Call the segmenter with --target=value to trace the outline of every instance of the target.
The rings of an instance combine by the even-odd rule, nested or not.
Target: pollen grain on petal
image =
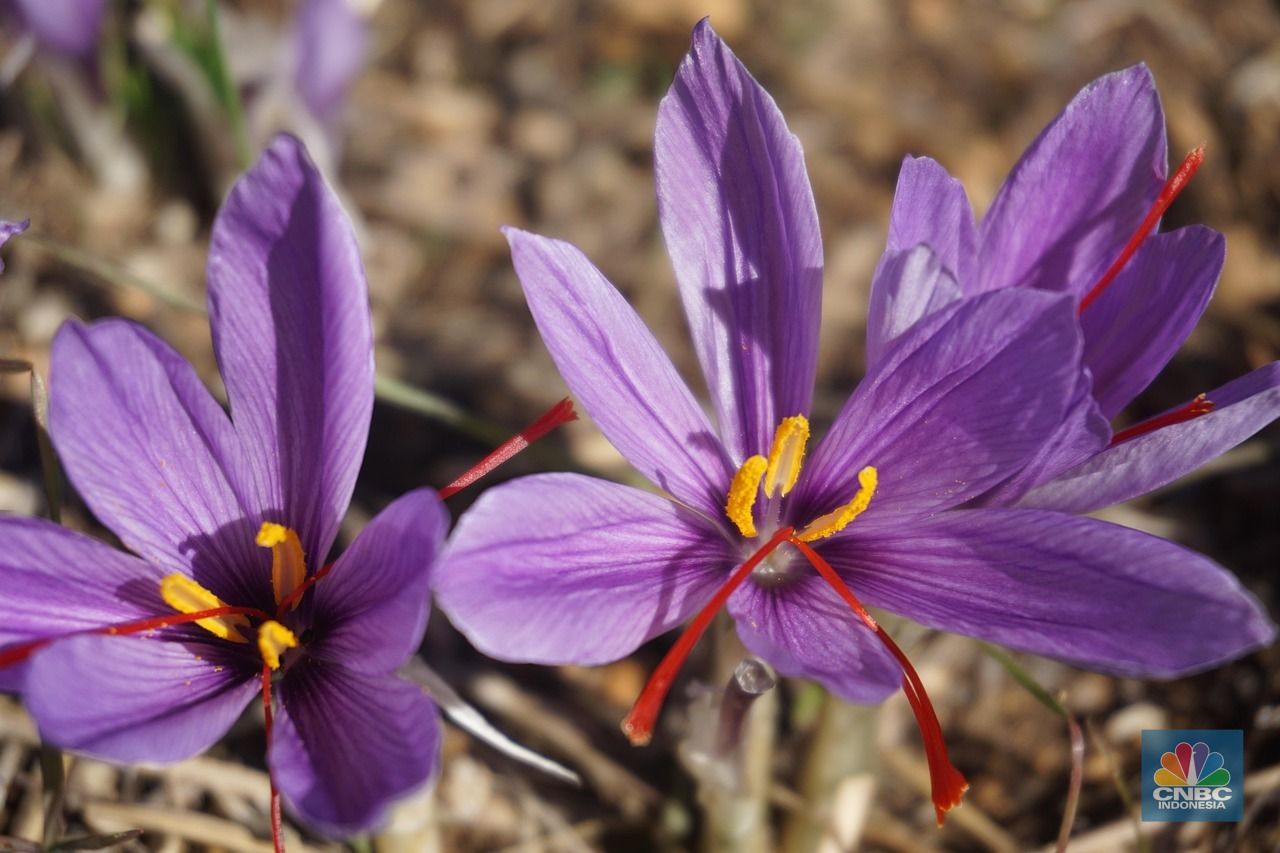
[[[838,533],[867,509],[874,495],[878,485],[878,470],[872,466],[866,466],[858,473],[859,489],[852,500],[847,504],[814,520],[803,530],[796,534],[796,538],[804,542],[811,542],[823,539]]]
[[[276,523],[263,522],[255,540],[258,545],[272,550],[272,587],[276,603],[280,604],[298,587],[305,581],[306,575],[305,557],[298,534],[292,529]],[[292,607],[296,608],[301,600],[299,596],[293,600]]]
[[[269,620],[261,625],[258,632],[258,646],[264,663],[272,670],[278,669],[280,665],[280,656],[288,649],[298,647],[298,641],[294,633],[277,621]]]
[[[785,497],[794,486],[799,476],[810,432],[809,421],[802,414],[783,419],[777,428],[768,459],[768,465],[764,480],[764,491],[767,497],[772,498],[777,491]]]
[[[169,606],[181,613],[195,613],[229,606],[216,595],[185,575],[174,573],[163,578],[160,587],[162,597]],[[219,638],[240,643],[248,642],[241,629],[247,628],[250,622],[244,615],[233,614],[199,619],[195,623]]]
[[[735,525],[745,538],[754,538],[757,534],[753,513],[761,479],[764,475],[769,463],[763,456],[755,455],[746,460],[734,475],[726,501],[725,510],[727,516]]]

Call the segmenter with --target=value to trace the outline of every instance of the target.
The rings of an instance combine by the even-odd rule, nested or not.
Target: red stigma
[[[334,563],[329,563],[299,585],[283,598],[277,607],[276,618],[278,620],[283,617],[287,610],[313,586],[333,569]]]
[[[914,714],[923,739],[929,768],[933,800],[938,826],[943,825],[947,811],[960,805],[963,795],[969,786],[964,776],[951,764],[939,721],[921,680],[905,654],[868,612],[827,561],[806,543],[794,538],[789,541],[799,549],[819,573],[848,605],[857,617],[876,634],[877,638],[896,658],[904,673],[902,688]]]
[[[786,527],[779,530],[734,572],[693,619],[656,668],[622,724],[622,729],[634,746],[644,746],[650,741],[657,716],[681,666],[716,614],[734,592],[763,560],[794,533],[794,528]]]
[[[270,823],[274,853],[286,853],[283,838],[280,796],[270,771],[268,760],[268,771],[270,792],[269,807]],[[269,755],[272,740],[273,716],[271,697],[271,668],[264,663],[261,676],[266,748]]]
[[[1165,427],[1189,421],[1214,411],[1215,403],[1207,398],[1206,394],[1202,393],[1185,405],[1122,430],[1114,434],[1108,447],[1113,447],[1119,444]]]
[[[478,463],[438,492],[442,500],[450,497],[493,471],[555,428],[578,418],[571,400],[566,396],[529,426],[491,452]]]
[[[1190,152],[1173,175],[1169,177],[1156,200],[1139,226],[1129,239],[1119,255],[1080,301],[1077,313],[1083,313],[1113,281],[1153,231],[1161,217],[1179,194],[1186,186],[1204,161],[1205,147],[1202,143]]]
[[[194,623],[202,619],[228,615],[244,615],[266,620],[271,618],[269,614],[256,608],[227,606],[189,613],[174,613],[111,625],[86,629],[17,644],[0,651],[0,669],[23,662],[36,652],[57,641],[71,637],[91,635],[130,635],[182,624]]]

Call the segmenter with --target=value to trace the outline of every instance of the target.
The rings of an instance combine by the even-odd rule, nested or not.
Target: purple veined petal
[[[712,518],[720,518],[732,475],[726,454],[700,407],[655,338],[610,282],[572,245],[506,227],[514,264],[532,313],[545,344],[569,388],[606,437],[632,465],[657,486]]]
[[[931,158],[906,156],[903,161],[893,199],[886,252],[904,251],[924,243],[933,248],[941,264],[961,286],[972,287],[976,286],[977,228],[972,209],[962,184]]]
[[[756,453],[767,453],[780,419],[810,411],[817,356],[823,258],[817,214],[799,142],[787,127],[779,108],[704,19],[694,30],[691,47],[658,111],[654,156],[660,219],[695,345],[718,416],[720,434],[735,464]]]
[[[304,0],[296,20],[294,38],[297,61],[295,79],[298,90],[311,113],[322,122],[330,121],[340,109],[352,82],[359,76],[365,64],[368,44],[368,26],[350,0]]]
[[[1038,136],[1006,179],[981,225],[981,277],[976,289],[982,291],[1014,286],[1033,287],[1083,296],[1118,255],[1161,191],[1167,168],[1164,118],[1152,75],[1142,64],[1103,76],[1086,86]]]
[[[1019,502],[1020,506],[1083,513],[1129,500],[1172,482],[1249,438],[1280,416],[1280,362],[1271,362],[1207,394],[1216,407],[1209,413],[1184,422],[1164,427],[1116,444],[1028,493]]]
[[[1083,361],[1094,375],[1094,395],[1104,416],[1111,419],[1148,386],[1190,334],[1209,301],[1221,271],[1225,254],[1225,241],[1220,233],[1202,226],[1191,226],[1171,232],[1152,235],[1122,272],[1080,316],[1085,342]]]
[[[162,573],[158,568],[99,541],[40,519],[0,517],[0,640],[0,647],[69,634],[77,631],[152,616],[165,608],[158,592]],[[24,663],[0,668],[0,690],[18,691],[26,668]]]
[[[251,659],[243,657],[231,644],[213,640],[178,641],[140,636],[87,635],[58,641],[39,652],[29,662],[23,697],[44,739],[59,746],[99,758],[125,763],[179,761],[207,750],[226,732],[260,688]]]
[[[744,646],[784,675],[815,680],[844,700],[863,704],[878,704],[902,686],[903,670],[870,630],[865,627],[821,577],[806,565],[801,576],[791,584],[770,589],[748,581],[729,599],[728,608]],[[785,558],[785,549],[774,553]]]
[[[710,598],[740,558],[710,524],[660,497],[625,486],[576,474],[546,474],[522,478],[487,490],[457,524],[436,573],[435,600],[457,628],[484,654],[501,660],[547,664],[603,664],[625,657],[646,641],[681,624]]]
[[[276,691],[279,703],[268,761],[274,779],[288,808],[306,823],[330,835],[348,835],[378,825],[393,801],[427,782],[438,763],[440,748],[439,718],[434,704],[417,686],[395,676],[359,673],[341,666],[308,659],[292,667]]]
[[[1100,521],[1051,512],[1014,509],[952,511],[895,529],[833,542],[823,553],[867,604],[897,612],[930,627],[977,637],[1105,672],[1129,676],[1172,677],[1206,669],[1271,643],[1276,630],[1258,603],[1229,572],[1202,555],[1142,532]]]
[[[237,466],[243,465],[240,444],[227,417],[186,360],[140,325],[112,318],[88,325],[72,320],[63,325],[53,342],[50,384],[50,434],[68,476],[95,516],[140,557],[169,571],[187,573],[228,602],[250,607],[270,601],[270,554],[253,544],[257,527],[235,486]]]
[[[107,6],[107,0],[12,0],[24,24],[35,36],[41,47],[78,59],[87,59],[97,47]]]
[[[294,137],[279,136],[232,189],[215,222],[209,256],[209,303],[213,340],[252,482],[247,486],[264,518],[296,529],[313,568],[325,559],[347,508],[367,440],[373,400],[373,359],[371,321],[365,278],[351,222],[300,144]]]
[[[1062,421],[1045,442],[1014,476],[975,501],[979,506],[1010,506],[1036,486],[1055,477],[1079,463],[1092,457],[1106,448],[1112,437],[1112,431],[1108,421],[1101,413],[1092,393],[1093,381],[1089,371],[1086,367],[1080,372],[1073,399]]]
[[[1026,463],[1061,424],[1079,377],[1080,336],[1070,298],[1040,291],[1015,289],[980,295],[929,316],[905,333],[855,391],[805,465],[787,511],[790,523],[802,525],[849,502],[859,488],[857,474],[865,466],[876,466],[880,483],[867,511],[847,531],[910,514],[927,514],[963,503],[1007,479]]]
[[[955,279],[944,267],[939,257],[929,245],[919,245],[905,250],[888,250],[882,257],[873,276],[867,315],[867,366],[869,371],[880,362],[892,343],[923,318],[948,306],[962,298],[962,293]]]
[[[26,231],[30,223],[30,219],[25,219],[21,221],[10,221],[0,220],[0,247],[3,247],[6,242],[11,238]],[[4,264],[0,260],[0,273],[4,272]]]
[[[429,609],[429,590],[432,567],[447,532],[448,516],[435,490],[423,488],[403,495],[372,519],[314,588],[312,614],[318,637],[309,653],[360,672],[383,674],[395,670],[418,648],[425,630]]]

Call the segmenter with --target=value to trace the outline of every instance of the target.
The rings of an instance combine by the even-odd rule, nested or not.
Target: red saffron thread
[[[54,642],[71,637],[87,635],[129,635],[165,627],[195,622],[207,618],[228,615],[244,615],[262,619],[270,619],[270,615],[256,608],[227,606],[189,613],[173,613],[112,625],[86,629],[18,644],[0,651],[0,669],[23,662],[37,651]]]
[[[856,616],[875,633],[880,642],[895,656],[904,673],[902,688],[916,718],[923,740],[930,773],[932,796],[938,825],[943,826],[946,812],[959,805],[969,786],[964,776],[951,764],[939,721],[921,680],[905,654],[874,619],[827,561],[805,542],[792,538],[789,542],[799,549],[819,573],[850,607]]]
[[[794,528],[786,527],[779,530],[731,575],[690,623],[656,668],[620,727],[634,746],[644,746],[650,741],[657,716],[681,666],[716,614],[732,594],[767,556],[794,533]]]
[[[1078,313],[1083,313],[1112,282],[1152,232],[1158,221],[1181,191],[1185,188],[1204,160],[1206,147],[1202,143],[1189,153],[1175,172],[1166,182],[1155,202],[1137,229],[1129,239],[1120,254],[1081,300],[1078,307]]]
[[[296,587],[282,599],[277,608],[276,619],[280,619],[294,602],[300,599],[307,591],[332,570],[334,563],[329,563]]]
[[[280,796],[271,773],[268,758],[268,768],[270,795],[269,805],[270,823],[274,853],[286,853],[283,838]],[[262,671],[262,696],[264,713],[266,749],[269,757],[272,741],[273,717],[271,699],[271,668],[264,663]]]
[[[530,425],[515,436],[505,442],[447,486],[439,490],[439,494],[442,499],[448,498],[490,473],[558,426],[577,419],[578,415],[574,410],[572,401],[566,397],[560,401]]]
[[[1206,394],[1202,393],[1185,405],[1166,413],[1148,419],[1114,434],[1109,445],[1112,447],[1124,442],[1159,429],[1192,420],[1214,410],[1216,404],[1207,398]]]

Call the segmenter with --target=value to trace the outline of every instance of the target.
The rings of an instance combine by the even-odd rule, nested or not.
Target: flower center
[[[265,668],[269,671],[279,670],[282,655],[290,649],[299,647],[299,641],[293,632],[279,621],[288,612],[296,608],[306,590],[328,571],[327,567],[308,580],[306,561],[299,537],[295,530],[273,522],[264,522],[256,536],[256,544],[272,551],[272,588],[277,607],[275,618],[265,617],[257,627],[256,640]],[[174,572],[161,580],[161,596],[168,605],[180,613],[191,614],[214,611],[220,614],[196,619],[195,624],[218,637],[236,643],[248,643],[252,622],[243,609],[231,607],[212,592],[190,577]]]
[[[756,507],[761,490],[766,499],[760,518],[768,534],[777,529],[783,498],[791,491],[799,477],[810,432],[809,423],[802,414],[782,419],[776,430],[769,456],[754,455],[745,460],[733,478],[726,500],[725,514],[745,539],[753,539],[758,536]],[[837,534],[867,509],[877,488],[879,472],[872,466],[866,466],[858,474],[859,488],[850,501],[813,520],[796,534],[797,539],[808,543]]]
[[[946,812],[958,805],[969,783],[950,762],[939,721],[922,682],[906,655],[867,611],[831,565],[810,546],[841,531],[868,508],[878,486],[878,470],[868,465],[858,472],[859,488],[849,502],[813,520],[799,531],[789,526],[778,527],[781,501],[798,481],[810,428],[802,415],[785,418],[777,429],[768,459],[759,455],[748,458],[734,476],[726,501],[725,513],[746,540],[758,537],[757,520],[770,532],[767,541],[748,556],[702,608],[657,667],[621,727],[635,746],[649,742],[659,711],[681,665],[722,606],[748,577],[762,587],[782,587],[794,580],[800,569],[793,555],[778,550],[783,543],[790,544],[840,596],[860,623],[892,654],[904,672],[902,687],[921,731],[931,775],[932,796],[939,825],[943,823]],[[756,506],[761,490],[767,499],[762,513],[757,514]]]

